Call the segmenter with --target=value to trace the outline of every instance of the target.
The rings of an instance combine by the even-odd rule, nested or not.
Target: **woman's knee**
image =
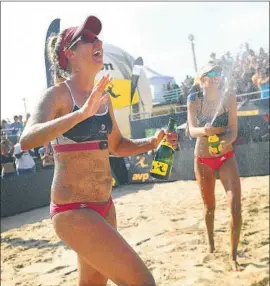
[[[138,283],[140,284],[136,284],[133,286],[137,285],[135,286],[156,286],[156,284],[153,276],[149,271],[149,274],[147,278],[141,282]]]
[[[204,210],[204,214],[208,216],[210,215],[214,215],[215,211],[215,205],[206,205],[205,203]]]
[[[214,190],[210,189],[206,189],[202,190],[201,188],[201,195],[203,200],[204,206],[205,209],[209,209],[211,210],[215,209],[215,204],[216,200],[215,199],[215,195]]]
[[[242,213],[240,205],[238,208],[233,207],[232,206],[230,210],[231,218],[236,221],[242,220]]]
[[[135,275],[137,275],[133,277],[130,282],[126,284],[128,285],[141,286],[156,286],[156,284],[153,276],[151,272],[147,269],[144,269],[147,271],[142,271],[143,274],[141,274],[140,278],[137,272]],[[120,285],[122,285],[121,283]],[[126,285],[125,283],[124,285]]]
[[[156,286],[156,284],[153,276],[150,272],[148,282],[149,286]]]

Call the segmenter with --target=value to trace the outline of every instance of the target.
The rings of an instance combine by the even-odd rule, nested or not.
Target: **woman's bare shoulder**
[[[34,123],[37,122],[43,122],[63,115],[69,113],[73,105],[73,101],[71,97],[67,88],[64,83],[60,83],[46,89],[36,101],[35,108],[31,116],[30,122]]]

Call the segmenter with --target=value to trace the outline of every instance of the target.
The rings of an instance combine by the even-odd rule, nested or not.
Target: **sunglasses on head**
[[[221,71],[210,71],[206,73],[205,72],[205,76],[210,77],[208,78],[220,77],[221,75]]]
[[[98,37],[96,35],[89,31],[85,30],[82,35],[73,41],[68,47],[68,49],[70,49],[76,45],[79,41],[82,41],[86,43],[95,43],[98,39]]]

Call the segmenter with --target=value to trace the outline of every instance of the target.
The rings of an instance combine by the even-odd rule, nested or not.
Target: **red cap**
[[[61,41],[60,46],[60,66],[62,69],[66,69],[68,64],[68,62],[64,52],[67,47],[75,40],[82,35],[83,31],[87,30],[91,32],[96,35],[100,35],[99,34],[102,28],[102,24],[100,20],[94,16],[89,16],[85,21],[80,27],[74,27],[66,29]]]

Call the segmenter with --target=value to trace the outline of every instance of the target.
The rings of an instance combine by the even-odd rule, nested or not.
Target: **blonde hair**
[[[194,81],[193,85],[200,85],[201,88],[202,86],[202,80],[203,74],[197,74],[194,79]]]
[[[62,39],[64,35],[65,31],[61,32],[63,33],[58,34],[54,34],[48,38],[47,43],[47,53],[50,63],[51,61],[54,81],[55,84],[65,81],[65,79],[69,76],[69,72],[67,68],[67,70],[62,69],[60,66],[60,47]]]

